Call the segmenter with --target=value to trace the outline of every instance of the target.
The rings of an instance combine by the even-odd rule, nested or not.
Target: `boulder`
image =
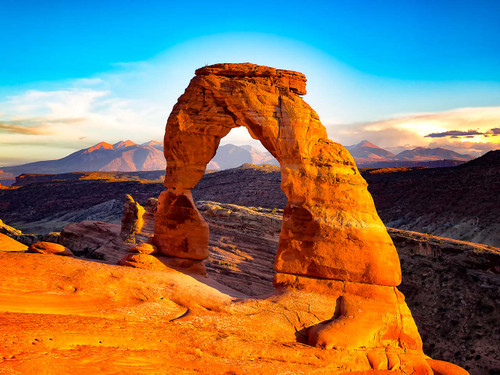
[[[123,256],[129,252],[130,245],[124,244],[120,236],[120,225],[97,221],[84,221],[79,223],[72,223],[62,227],[60,238],[60,243],[65,246],[72,249],[77,255],[103,260],[107,263],[116,264]]]
[[[158,252],[156,246],[153,245],[148,243],[142,243],[140,244],[135,246],[130,249],[130,252],[135,253],[139,253],[148,255],[152,254],[156,254]]]
[[[62,245],[54,243],[48,242],[36,242],[29,246],[27,252],[30,253],[51,254],[67,256],[73,256],[74,254],[69,249]]]

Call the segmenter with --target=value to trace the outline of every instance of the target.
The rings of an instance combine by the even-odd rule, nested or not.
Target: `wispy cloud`
[[[15,120],[0,120],[0,132],[5,133],[29,135],[45,135],[54,133],[54,129],[50,128],[58,125],[65,124],[69,125],[84,122],[85,118],[57,118],[31,117],[29,118],[19,118]]]
[[[0,121],[0,132],[5,133],[10,133],[26,135],[36,135],[49,134],[50,132],[46,130],[43,126],[26,126],[17,124],[12,122],[4,121]]]
[[[488,137],[489,136],[495,136],[500,135],[500,128],[493,128],[484,133],[484,135]]]

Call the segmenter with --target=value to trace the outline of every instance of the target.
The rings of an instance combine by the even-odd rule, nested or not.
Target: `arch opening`
[[[196,206],[209,225],[209,255],[205,262],[207,273],[213,275],[217,281],[248,296],[256,297],[268,294],[273,291],[273,267],[281,231],[283,209],[286,203],[286,197],[280,187],[281,176],[278,166],[269,163],[279,164],[265,149],[262,145],[257,149],[259,141],[251,138],[245,127],[232,128],[226,137],[222,138],[215,157],[208,163],[207,170],[214,170],[216,166],[223,169],[236,168],[206,174],[192,191]]]
[[[265,148],[260,141],[252,138],[249,133],[246,127],[234,127],[230,131],[221,141],[216,151],[215,156],[211,159],[207,165],[207,171],[216,171],[237,168],[245,164],[249,164],[260,165],[267,164],[279,166],[278,162]]]

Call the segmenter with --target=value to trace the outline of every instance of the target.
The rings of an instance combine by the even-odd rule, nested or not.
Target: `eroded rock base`
[[[406,360],[401,360],[401,356],[405,357],[410,354],[414,358],[420,358],[415,365],[416,359],[411,360],[411,365],[419,369],[419,373],[427,373],[428,366],[423,358],[422,341],[410,312],[406,304],[403,294],[398,291],[396,287],[391,287],[341,281],[320,279],[277,273],[274,280],[275,285],[280,288],[327,295],[335,299],[335,311],[330,318],[313,326],[308,329],[307,338],[308,344],[328,349],[369,349],[374,351],[369,357],[375,369],[391,370],[403,365]]]

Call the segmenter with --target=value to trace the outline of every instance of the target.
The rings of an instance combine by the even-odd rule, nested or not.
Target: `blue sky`
[[[499,138],[493,130],[500,125],[500,1],[288,1],[218,2],[120,1],[45,1],[0,0],[2,31],[0,38],[0,165],[55,158],[100,141],[114,142],[126,137],[142,143],[152,138],[161,139],[166,119],[176,99],[184,90],[197,67],[218,62],[250,62],[301,71],[308,77],[308,94],[303,98],[317,111],[331,138],[345,144],[352,144],[366,138],[383,147],[445,146],[463,152],[479,153],[495,147]],[[444,133],[455,130],[465,132],[471,129],[490,136],[449,137]],[[246,143],[243,132],[231,132],[227,142]],[[424,137],[436,133],[445,134],[441,137]]]

